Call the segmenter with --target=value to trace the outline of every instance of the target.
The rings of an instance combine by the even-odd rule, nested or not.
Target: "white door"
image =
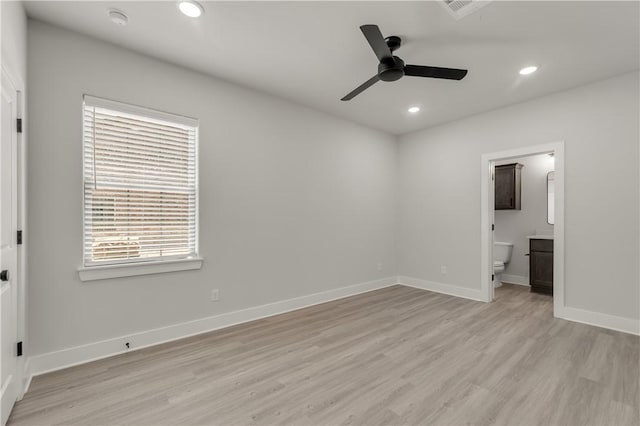
[[[0,318],[1,346],[0,350],[1,388],[1,397],[0,419],[3,426],[6,422],[20,391],[17,358],[17,329],[18,325],[17,252],[17,182],[18,178],[17,161],[17,91],[6,75],[2,71],[0,114],[1,112],[0,135],[0,270]]]

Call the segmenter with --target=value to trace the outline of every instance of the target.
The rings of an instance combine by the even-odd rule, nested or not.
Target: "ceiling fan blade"
[[[345,96],[340,100],[342,101],[348,101],[350,100],[374,84],[379,81],[379,77],[376,73],[376,75],[361,85]]]
[[[462,80],[467,74],[468,70],[427,66],[407,65],[404,68],[405,75],[410,76],[425,77],[445,79],[456,80]]]
[[[379,27],[376,25],[362,25],[360,28],[365,37],[376,55],[380,62],[382,62],[389,59],[393,60],[393,55],[380,31]]]

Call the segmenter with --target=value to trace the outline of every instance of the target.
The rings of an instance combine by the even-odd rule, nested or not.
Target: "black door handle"
[[[9,271],[7,270],[2,270],[0,273],[0,281],[8,281],[9,279]]]

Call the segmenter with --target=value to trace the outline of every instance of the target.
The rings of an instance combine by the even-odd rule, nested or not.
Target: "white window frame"
[[[82,266],[78,268],[80,281],[86,281],[180,271],[200,269],[204,260],[199,256],[199,172],[198,167],[199,121],[193,118],[177,115],[142,107],[96,97],[84,94],[82,106],[82,119],[84,124],[84,108],[87,103],[95,107],[103,108],[146,118],[150,120],[157,120],[196,128],[195,147],[195,250],[196,255],[177,258],[142,260],[125,260],[115,263],[86,265],[84,255],[85,233],[85,213],[84,186],[85,175],[84,142],[82,152],[83,175],[82,180],[83,201],[82,206],[83,227],[82,234],[83,253],[82,258]],[[85,131],[83,123],[83,142]]]

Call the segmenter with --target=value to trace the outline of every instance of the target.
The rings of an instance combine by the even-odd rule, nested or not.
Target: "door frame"
[[[554,198],[554,264],[553,279],[554,292],[553,297],[554,317],[559,317],[565,305],[565,271],[564,190],[564,178],[565,164],[564,141],[550,143],[491,153],[482,154],[481,159],[481,293],[484,301],[491,302],[494,298],[494,290],[491,278],[493,274],[493,233],[492,226],[494,222],[494,188],[493,183],[494,165],[496,161],[541,154],[553,154],[555,159]]]
[[[17,112],[17,118],[21,118],[23,123],[22,132],[17,133],[17,221],[18,229],[23,230],[22,244],[17,245],[17,300],[17,341],[23,341],[23,355],[17,359],[17,366],[18,400],[21,400],[27,390],[31,380],[30,367],[28,360],[28,349],[26,325],[26,310],[27,304],[26,299],[27,293],[26,289],[27,277],[27,258],[26,254],[27,238],[24,231],[27,222],[26,193],[27,174],[26,157],[26,134],[25,117],[26,113],[25,98],[25,83],[13,69],[12,65],[3,58],[0,71],[11,83],[16,90]]]

